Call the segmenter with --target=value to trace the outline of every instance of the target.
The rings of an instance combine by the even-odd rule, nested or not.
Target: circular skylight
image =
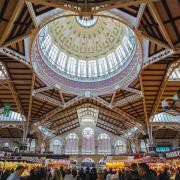
[[[59,74],[67,78],[72,79],[78,81],[96,81],[106,79],[113,76],[123,70],[127,66],[131,59],[131,56],[135,47],[135,40],[134,33],[126,26],[120,22],[116,20],[108,19],[106,21],[104,17],[100,17],[95,26],[91,26],[97,21],[97,17],[93,19],[87,20],[79,18],[81,17],[70,17],[66,22],[64,18],[53,21],[42,29],[39,34],[39,45],[44,57],[46,64]],[[79,30],[77,19],[78,18],[78,22],[82,25]]]
[[[58,18],[56,17],[54,21],[51,21],[41,29],[33,45],[33,51],[32,56],[33,66],[35,71],[45,83],[63,89],[68,89],[69,92],[77,94],[81,94],[83,93],[90,96],[94,90],[96,94],[102,93],[102,89],[107,92],[118,86],[122,83],[127,84],[133,81],[137,76],[141,66],[142,60],[141,48],[139,42],[134,33],[128,26],[113,16],[111,17],[104,16],[84,17],[74,16]],[[126,76],[128,76],[128,80],[124,80]]]

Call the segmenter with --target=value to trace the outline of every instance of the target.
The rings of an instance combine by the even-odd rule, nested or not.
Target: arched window
[[[83,129],[82,134],[83,138],[82,136],[82,153],[85,154],[95,154],[95,147],[94,134],[94,130],[92,128],[88,127],[87,127]]]
[[[78,144],[79,138],[78,137],[75,133],[71,133],[66,137],[66,141],[65,152],[67,154],[78,154]]]
[[[62,146],[62,144],[60,140],[56,139],[53,141],[53,149],[52,150],[54,154],[62,154],[61,150]]]
[[[98,137],[98,154],[110,154],[111,152],[111,146],[110,139],[109,135],[105,133],[101,133]]]
[[[115,154],[117,155],[122,153],[126,153],[127,151],[126,147],[126,143],[122,140],[117,140],[115,143]]]

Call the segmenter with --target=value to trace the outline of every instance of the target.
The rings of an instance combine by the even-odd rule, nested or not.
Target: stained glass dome
[[[118,85],[122,83],[126,84],[134,80],[135,75],[137,75],[140,70],[142,57],[141,56],[141,50],[139,42],[134,33],[126,24],[114,17],[114,15],[111,17],[98,16],[90,17],[83,17],[75,16],[56,18],[53,22],[52,20],[40,30],[33,44],[32,60],[34,69],[41,79],[45,81],[46,83],[62,89],[67,90],[71,93],[80,94],[102,94],[102,87],[104,92],[110,91]],[[126,75],[130,80],[124,80]],[[130,74],[134,77],[129,78]]]

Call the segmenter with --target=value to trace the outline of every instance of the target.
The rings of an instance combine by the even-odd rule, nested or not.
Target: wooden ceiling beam
[[[13,45],[21,41],[22,41],[27,38],[31,36],[32,34],[33,33],[30,32],[26,33],[15,38],[13,38],[13,39],[6,42],[1,46],[5,48],[11,45]]]
[[[106,6],[101,8],[97,10],[92,11],[95,13],[96,13],[104,11],[107,11],[112,9],[121,8],[125,8],[129,6],[133,6],[134,4],[134,6],[144,3],[146,3],[146,0],[133,0],[135,1],[120,2],[118,2],[110,4],[106,7]]]
[[[144,38],[152,42],[153,43],[154,43],[161,47],[169,49],[169,46],[165,43],[159,40],[158,39],[151,36],[142,32],[140,32],[142,38]]]
[[[139,8],[139,9],[136,19],[135,25],[135,29],[138,29],[142,18],[143,16],[144,11],[146,7],[146,4],[148,3],[142,3]]]
[[[7,74],[8,80],[7,78],[8,84],[8,86],[10,90],[12,95],[17,107],[19,113],[24,115],[25,117],[25,113],[22,107],[22,105],[17,92],[15,88],[14,84],[8,69],[6,65],[7,64],[2,63],[5,68],[5,70]]]
[[[13,59],[15,59],[15,60],[24,64],[28,67],[31,68],[30,59],[11,49],[7,48],[0,48],[0,53],[1,53]]]
[[[68,1],[64,1],[50,0],[52,1],[46,0],[26,0],[26,1],[47,6],[48,7],[61,8],[65,10],[71,11],[77,13],[81,15],[88,16],[95,14],[99,12],[106,11],[116,8],[124,8],[133,5],[138,5],[145,2],[147,0],[137,0],[125,2],[120,2],[117,0],[114,1],[114,0],[102,2],[100,3],[94,2],[96,3],[88,3],[88,7],[86,12],[85,3],[81,3],[77,2],[78,3]],[[96,8],[98,7],[99,9]],[[98,10],[95,10],[96,9]]]
[[[98,102],[104,106],[108,107],[109,108],[115,112],[119,114],[123,117],[128,120],[132,123],[132,121],[135,125],[137,123],[136,118],[132,116],[124,111],[116,107],[113,107],[113,108],[109,105],[111,104],[107,102],[101,98],[97,97],[93,97],[91,98]]]
[[[119,100],[112,104],[112,107],[121,106],[130,102],[136,100],[140,98],[142,98],[142,96],[138,94],[134,94],[136,95],[127,96],[129,97],[124,97],[124,98]]]
[[[146,124],[146,128],[149,135],[151,136],[152,134],[150,131],[150,124],[147,113],[146,102],[145,97],[143,84],[142,75],[139,75],[140,84],[141,86],[142,95],[143,99],[142,97],[143,101],[143,107],[145,119]],[[151,141],[151,144],[153,142],[152,138],[154,137],[150,137]]]
[[[170,37],[169,34],[168,34],[166,29],[158,13],[156,8],[155,7],[155,6],[152,1],[153,0],[147,0],[147,2],[153,15],[155,19],[159,25],[161,31],[164,37],[169,45],[169,47],[173,50],[175,50],[174,46]]]
[[[16,20],[16,19],[19,15],[24,5],[24,0],[18,0],[18,1],[15,8],[14,9],[14,10],[8,23],[0,39],[0,47],[1,47],[8,37],[8,36],[10,33],[13,27],[14,23]]]
[[[27,135],[28,133],[30,120],[32,112],[32,111],[33,96],[32,95],[33,93],[35,82],[36,77],[34,73],[32,75],[31,90],[29,100],[29,104],[28,115],[25,128],[25,136],[23,138],[23,142],[26,142]]]
[[[32,20],[35,28],[38,28],[38,25],[35,12],[33,6],[31,2],[25,2],[27,7]]]
[[[26,2],[31,2],[31,3],[43,5],[48,7],[59,8],[69,11],[76,12],[74,13],[79,13],[80,11],[78,9],[74,8],[74,4],[72,8],[71,6],[65,6],[65,4],[67,5],[67,3],[65,3],[59,1],[55,3],[55,2],[43,0],[26,0]]]

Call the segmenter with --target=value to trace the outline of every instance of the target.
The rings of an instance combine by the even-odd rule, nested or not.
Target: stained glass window
[[[77,135],[74,133],[70,133],[66,138],[65,153],[66,154],[78,154],[78,143],[79,139]]]
[[[111,144],[109,135],[108,135],[105,133],[101,133],[98,137],[98,154],[110,154],[111,152]]]
[[[83,129],[82,132],[82,154],[95,154],[95,143],[94,134],[94,130],[92,128],[88,127],[87,127]]]

